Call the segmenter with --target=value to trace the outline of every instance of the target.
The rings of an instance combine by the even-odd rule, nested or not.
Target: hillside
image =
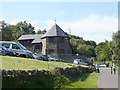
[[[58,62],[54,62],[44,61],[32,59],[23,58],[17,57],[4,56],[0,56],[0,63],[2,64],[2,68],[1,66],[0,69],[13,70],[13,69],[16,70],[31,70],[35,69],[42,70],[40,69],[50,70],[55,68],[56,67],[60,67],[64,68],[69,67],[76,66],[76,65],[68,63]]]

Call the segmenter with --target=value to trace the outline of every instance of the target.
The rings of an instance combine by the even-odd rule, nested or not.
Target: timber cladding
[[[72,54],[72,51],[70,45],[69,39],[69,35],[65,32],[56,24],[54,25],[44,34],[27,35],[23,35],[17,40],[31,51],[34,52],[38,51],[38,53],[45,54],[53,55],[68,54]]]

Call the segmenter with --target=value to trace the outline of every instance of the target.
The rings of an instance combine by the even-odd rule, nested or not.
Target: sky
[[[24,20],[31,24],[35,27],[35,31],[37,31],[39,29],[43,30],[44,29],[49,30],[55,23],[55,19],[56,17],[56,22],[65,32],[70,33],[70,31],[72,35],[74,35],[82,37],[86,40],[93,40],[97,42],[97,43],[106,41],[105,40],[111,40],[112,38],[112,33],[117,31],[118,29],[118,2],[3,2],[1,3],[0,4],[0,12],[1,12],[0,16],[0,20],[5,20],[5,22],[10,23],[8,24],[14,25],[18,23],[20,21],[24,21]]]

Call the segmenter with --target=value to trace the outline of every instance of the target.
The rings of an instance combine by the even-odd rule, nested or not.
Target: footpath
[[[117,74],[111,74],[111,68],[101,67],[100,66],[100,71],[101,75],[99,76],[98,83],[98,88],[101,90],[118,90],[118,72],[115,73]]]

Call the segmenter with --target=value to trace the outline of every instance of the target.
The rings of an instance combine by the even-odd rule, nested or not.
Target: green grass
[[[56,67],[60,67],[65,68],[67,67],[78,66],[73,64],[61,62],[54,62],[44,61],[32,59],[23,58],[17,57],[4,56],[0,56],[0,64],[2,64],[2,68],[0,65],[0,69],[13,70],[13,69],[16,70],[31,70],[35,69],[42,70],[42,69],[47,70],[52,70]]]
[[[65,88],[98,88],[98,78],[100,74],[96,73],[93,73],[89,74],[82,74],[78,77],[76,81],[72,81],[74,82],[69,85],[65,86]]]
[[[120,65],[118,68],[118,73],[120,77]]]
[[[23,58],[17,57],[4,56],[0,56],[0,63],[2,66],[2,67],[0,66],[0,69],[11,70],[31,70],[36,69],[41,70],[45,69],[43,70],[52,70],[56,67],[60,67],[64,68],[69,67],[76,66],[78,65],[68,63],[60,62],[55,62],[43,61],[32,59]],[[78,74],[77,77],[73,77],[72,81],[71,79],[70,81],[71,82],[62,87],[65,88],[97,88],[98,80],[98,78],[99,74],[93,73],[90,73],[86,74],[82,74],[79,76]],[[81,65],[84,67],[87,67],[83,65]],[[65,79],[66,81],[67,83],[67,79]],[[31,86],[33,87],[35,85]],[[69,78],[68,81],[69,83]],[[34,84],[36,85],[38,84]],[[38,86],[35,86],[36,87]]]

